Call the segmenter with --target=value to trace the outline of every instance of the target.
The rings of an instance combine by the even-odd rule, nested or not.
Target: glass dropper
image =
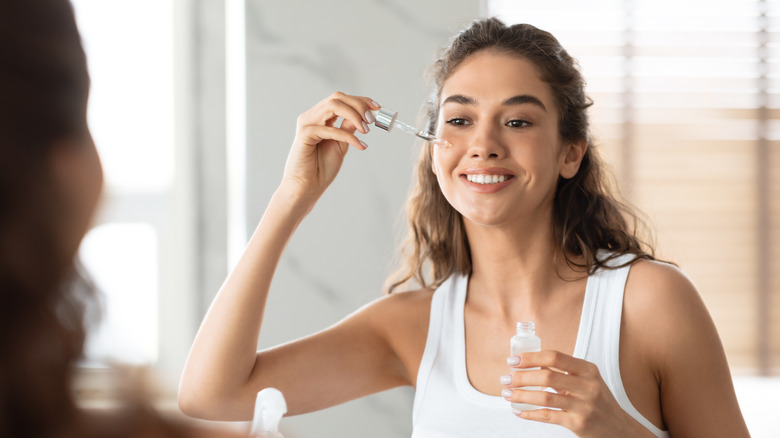
[[[391,131],[394,127],[423,139],[443,148],[448,148],[452,146],[448,141],[437,137],[428,131],[420,130],[412,126],[397,119],[397,112],[392,111],[382,107],[375,115],[375,125],[386,131]]]

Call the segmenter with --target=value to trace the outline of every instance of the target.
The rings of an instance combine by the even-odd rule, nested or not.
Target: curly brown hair
[[[496,17],[474,21],[457,35],[429,71],[433,89],[424,109],[425,122],[430,132],[435,132],[439,111],[440,92],[445,81],[464,60],[477,53],[490,50],[528,60],[536,67],[542,81],[548,85],[559,111],[559,136],[564,143],[572,143],[586,140],[588,145],[577,174],[569,179],[559,178],[553,203],[553,236],[556,243],[555,259],[563,258],[570,267],[589,273],[603,267],[611,260],[623,254],[635,254],[635,259],[654,259],[652,246],[639,237],[639,230],[647,230],[636,211],[613,194],[602,162],[589,135],[588,108],[593,104],[585,92],[585,83],[577,64],[553,35],[528,24],[506,25]],[[416,169],[416,181],[407,204],[409,231],[403,247],[404,265],[389,281],[389,293],[413,281],[423,287],[436,287],[453,274],[469,275],[472,265],[469,244],[461,214],[450,205],[442,193],[432,169],[431,144],[421,150]],[[597,258],[599,248],[610,252],[607,257]]]

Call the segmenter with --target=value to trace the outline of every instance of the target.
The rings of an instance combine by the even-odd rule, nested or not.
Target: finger
[[[302,139],[302,143],[314,146],[325,140],[333,140],[342,143],[351,145],[361,150],[367,149],[368,145],[364,142],[356,137],[353,133],[346,131],[342,129],[330,126],[318,126],[310,125],[301,129]]]
[[[590,377],[568,374],[550,369],[542,369],[540,370],[533,370],[517,371],[506,377],[510,377],[510,383],[504,385],[509,388],[537,387],[553,388],[559,395],[572,397],[578,400],[594,400],[604,391],[603,380],[600,376]],[[502,383],[507,380],[502,379]]]
[[[363,119],[364,115],[359,112],[361,108],[356,108],[343,100],[331,99],[326,105],[323,112],[320,117],[320,124],[332,126],[334,118],[340,117],[351,122],[351,126],[365,134],[369,132],[367,122]]]
[[[596,365],[583,359],[579,359],[555,350],[544,350],[539,352],[525,353],[518,356],[520,360],[518,364],[511,366],[518,369],[527,368],[542,367],[555,368],[569,374],[585,376],[592,376],[599,375],[598,369]]]
[[[372,112],[381,109],[381,105],[369,97],[349,95],[343,93],[337,92],[333,94],[338,97],[338,99],[343,101],[353,107],[361,114],[364,121],[369,124],[375,122],[375,118]]]
[[[381,109],[381,105],[368,97],[352,96],[340,92],[336,92],[324,99],[312,108],[298,116],[297,124],[298,128],[309,125],[319,125],[334,126],[339,117],[352,121],[352,125],[358,129],[363,133],[367,133],[369,129],[367,124],[375,122],[374,114],[370,111]]]
[[[561,372],[549,369],[536,369],[534,370],[523,370],[513,371],[511,374],[501,377],[500,382],[506,387],[511,388],[515,388],[531,386],[546,387],[552,388],[559,392],[570,392],[576,389],[578,386],[576,381],[579,377],[574,377]]]
[[[327,102],[337,102],[344,103],[357,112],[363,123],[355,123],[356,128],[362,126],[367,133],[367,124],[373,123],[376,121],[372,111],[380,109],[382,106],[372,99],[367,97],[361,96],[348,95],[341,92],[334,92],[329,98],[324,101]],[[343,117],[340,113],[339,115]]]
[[[363,116],[360,113],[360,108],[356,109],[343,100],[349,98],[342,93],[338,92],[322,100],[316,105],[299,116],[297,122],[298,129],[308,125],[318,125],[333,126],[338,118],[352,119],[355,126],[359,126],[363,128],[361,121]],[[368,131],[364,130],[364,133]]]
[[[547,409],[538,409],[534,410],[524,410],[522,411],[516,410],[512,412],[519,418],[535,421],[552,424],[564,425],[565,426],[567,422],[567,415],[566,411]]]
[[[340,123],[339,129],[341,129],[350,133],[354,133],[357,129],[354,125],[355,124],[351,121],[347,119],[343,119],[341,125]]]
[[[544,390],[538,390],[517,388],[507,389],[502,390],[502,396],[508,401],[515,403],[523,403],[542,407],[553,408],[568,410],[575,406],[576,401],[573,398]]]

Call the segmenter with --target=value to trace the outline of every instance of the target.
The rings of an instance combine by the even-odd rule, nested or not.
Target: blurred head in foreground
[[[102,185],[102,174],[97,154],[86,124],[86,107],[89,85],[86,62],[70,4],[66,1],[44,0],[1,0],[0,5],[0,352],[0,428],[3,436],[47,436],[67,426],[61,422],[74,419],[75,408],[70,389],[71,366],[81,356],[84,338],[82,298],[74,296],[63,286],[72,275],[73,258],[80,242],[90,223]]]
[[[93,298],[89,288],[70,287],[75,278],[74,259],[80,243],[91,223],[102,188],[103,178],[99,159],[86,122],[89,81],[85,56],[69,0],[0,0],[0,437],[168,437],[202,435],[163,420],[142,402],[124,403],[122,408],[98,414],[78,409],[72,388],[73,373],[77,360],[82,356],[85,337],[84,308]]]

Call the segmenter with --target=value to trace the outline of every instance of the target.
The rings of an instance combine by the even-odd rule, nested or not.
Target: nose
[[[476,125],[471,131],[471,135],[469,139],[468,155],[472,158],[491,159],[498,159],[506,157],[506,149],[497,134],[497,130],[491,123],[482,123]]]

